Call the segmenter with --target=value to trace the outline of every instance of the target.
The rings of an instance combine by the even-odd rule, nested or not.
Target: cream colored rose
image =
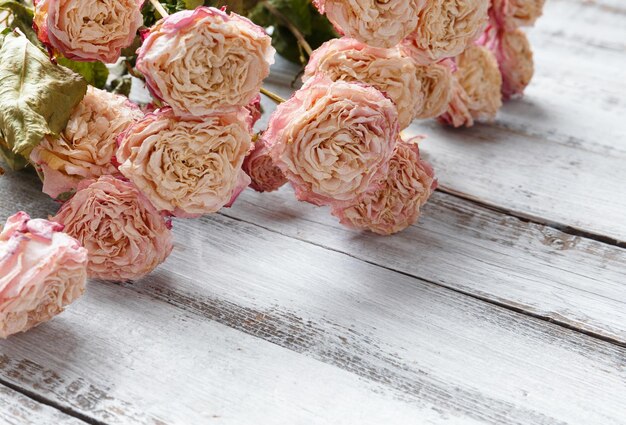
[[[235,194],[251,182],[241,168],[244,159],[251,147],[248,112],[242,108],[238,112],[224,113],[195,120],[177,118],[171,109],[167,108],[149,114],[119,138],[120,147],[117,152],[120,172],[137,186],[158,209],[178,216],[189,217],[215,212],[229,203]]]
[[[366,44],[376,47],[390,48],[396,45],[417,27],[419,10],[423,7],[424,0],[315,0],[315,4],[322,13],[330,20],[340,33]]]
[[[417,66],[417,77],[420,84],[422,94],[415,97],[423,97],[423,101],[420,103],[414,118],[423,119],[434,118],[444,113],[448,105],[452,98],[453,90],[453,76],[452,71],[453,65],[450,60],[445,60],[441,62],[425,65]]]
[[[467,93],[456,78],[453,81],[452,95],[449,103],[444,113],[437,118],[442,123],[457,128],[462,126],[471,127],[474,125],[474,119],[468,107],[470,100]]]
[[[511,32],[518,27],[523,26],[532,26],[535,22],[542,14],[545,0],[492,0],[492,12],[499,26]]]
[[[269,147],[272,159],[294,186],[298,199],[320,205],[341,201],[350,201],[375,185],[379,176],[385,174],[388,161],[394,149],[398,133],[397,112],[392,102],[375,88],[341,81],[334,82],[324,77],[319,76],[310,80],[286,102],[278,106],[271,118],[268,129],[263,136]]]
[[[236,109],[247,105],[258,95],[263,79],[269,75],[269,67],[274,61],[274,50],[269,36],[260,28],[247,19],[233,13],[229,15],[217,9],[208,7],[198,7],[197,9],[178,12],[158,22],[150,31],[139,50],[136,67],[144,75],[148,86],[154,95],[168,104],[179,117],[204,116],[227,108]]]
[[[138,29],[143,23],[143,17],[141,11],[143,0],[38,0],[36,4],[34,22],[40,39],[43,43],[51,46],[70,59],[80,61],[101,61],[107,63],[113,63],[117,61],[123,49],[131,45]]]
[[[394,153],[389,162],[389,167],[387,175],[380,187],[363,195],[356,201],[348,205],[342,204],[333,206],[332,214],[338,217],[341,223],[349,227],[364,230],[368,230],[383,235],[388,235],[401,231],[415,222],[418,218],[422,206],[426,203],[436,186],[436,182],[431,166],[420,158],[417,142],[420,137],[406,142],[401,140],[397,143]]]
[[[73,111],[65,129],[58,137],[46,136],[38,146],[32,151],[31,160],[39,166],[44,176],[43,192],[55,198],[62,194],[74,191],[81,180],[95,178],[107,174],[114,174],[118,172],[112,160],[117,148],[116,137],[144,115],[139,108],[126,98],[89,86],[86,95]]]
[[[469,44],[479,36],[487,23],[488,18],[489,0],[430,0],[420,12],[417,28],[403,42],[401,47],[406,54],[412,57],[420,64],[428,64],[459,55]]]
[[[456,58],[457,71],[453,74],[458,84],[453,95],[453,101],[441,120],[456,127],[462,125],[469,126],[473,125],[473,120],[467,119],[467,113],[475,120],[489,121],[494,119],[502,104],[501,90],[502,86],[502,79],[495,56],[490,50],[482,46],[472,45]]]
[[[278,189],[288,181],[280,169],[276,166],[271,158],[268,147],[262,138],[258,138],[255,143],[254,149],[245,159],[242,167],[245,172],[251,179],[250,187],[256,191],[261,192],[270,192]]]
[[[526,35],[522,30],[518,29],[512,31],[504,31],[499,34],[494,53],[498,62],[502,78],[502,93],[505,99],[518,96],[521,96],[533,77],[534,71],[533,53],[530,44]]]
[[[412,60],[401,55],[397,49],[385,49],[368,46],[356,40],[348,38],[333,39],[325,43],[312,54],[303,76],[305,82],[316,75],[323,75],[334,81],[340,81],[361,82],[374,87],[391,99],[397,107],[400,129],[407,127],[411,122],[419,109],[424,105],[425,98],[418,75],[417,67]]]
[[[84,292],[87,275],[87,251],[73,238],[62,232],[63,226],[59,224],[40,219],[31,219],[25,212],[19,212],[8,219],[5,226],[0,232],[0,339],[16,333],[22,332],[50,319],[63,311],[65,307],[81,296]]]
[[[122,281],[130,279],[139,279],[150,272],[166,259],[172,249],[172,234],[167,223],[163,217],[132,183],[105,174],[96,180],[84,180],[79,184],[77,193],[62,206],[59,212],[52,220],[64,225],[66,233],[80,241],[88,252],[88,273],[90,277],[114,281]]]

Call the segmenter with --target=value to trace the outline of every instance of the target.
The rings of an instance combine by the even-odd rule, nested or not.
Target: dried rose
[[[262,116],[261,97],[259,93],[248,105],[244,106],[249,115],[248,121],[251,132],[257,122]]]
[[[417,28],[402,43],[401,48],[408,55],[412,57],[420,64],[428,64],[459,55],[466,47],[480,35],[487,23],[488,17],[489,0],[430,0],[420,12]]]
[[[242,168],[251,179],[250,187],[259,192],[270,192],[278,189],[288,181],[280,169],[275,165],[270,156],[269,149],[262,138],[258,138],[255,143],[253,151],[245,158]]]
[[[453,79],[453,84],[452,95],[450,100],[444,113],[437,118],[442,123],[457,128],[462,126],[471,127],[474,125],[474,120],[468,106],[470,102],[469,97],[457,79]]]
[[[492,0],[491,13],[495,19],[499,27],[509,31],[511,31],[521,26],[532,26],[535,22],[542,14],[545,0]]]
[[[399,139],[394,152],[389,162],[389,169],[385,179],[379,188],[365,194],[350,204],[341,204],[333,206],[332,214],[339,218],[341,223],[349,227],[362,230],[368,230],[383,235],[389,235],[400,231],[411,225],[418,219],[421,207],[425,204],[436,187],[436,182],[433,171],[430,165],[421,159],[417,143],[420,137],[405,142]]]
[[[36,4],[34,23],[39,39],[45,44],[61,52],[66,58],[78,61],[99,61],[107,63],[115,63],[121,55],[121,50],[131,45],[136,35],[138,28],[144,23],[141,11],[143,0],[103,0],[95,1],[73,0],[38,0]]]
[[[166,259],[172,249],[172,234],[167,223],[162,216],[132,183],[106,175],[96,180],[84,180],[79,184],[77,193],[61,207],[60,211],[52,220],[65,225],[65,231],[80,241],[87,250],[89,259],[87,270],[90,277],[116,281],[139,278],[150,272]]]
[[[416,113],[415,118],[421,119],[434,118],[445,112],[447,106],[451,100],[453,91],[453,76],[452,71],[454,66],[451,60],[448,59],[441,62],[425,65],[417,66],[417,76],[421,86],[421,95],[416,95],[416,97],[424,97]]]
[[[521,96],[533,77],[534,71],[533,55],[531,47],[525,33],[519,29],[512,31],[504,31],[499,33],[497,42],[494,51],[498,63],[502,78],[502,93],[505,99],[513,97]]]
[[[247,111],[243,108],[236,112],[227,112],[195,120],[178,118],[169,107],[148,115],[120,136],[117,154],[120,172],[134,183],[159,210],[183,217],[192,217],[216,211],[229,203],[235,193],[239,193],[250,181],[241,168],[244,159],[252,146]]]
[[[338,31],[346,36],[375,47],[389,48],[394,46],[415,29],[418,22],[418,14],[424,4],[424,0],[388,0],[384,1],[374,0],[313,0],[315,4],[321,13],[325,14]]]
[[[262,136],[269,146],[272,159],[294,186],[298,199],[320,205],[338,201],[350,201],[376,184],[378,176],[386,172],[387,163],[393,151],[398,133],[397,112],[392,102],[375,88],[341,81],[335,82],[323,77],[317,77],[312,79],[290,99],[278,107],[271,117],[268,129]]]
[[[475,120],[489,121],[494,119],[502,104],[501,90],[502,86],[502,80],[496,59],[492,52],[484,46],[472,45],[456,58],[457,70],[454,74],[455,79],[459,83],[455,88],[453,99],[446,113],[440,120],[456,127],[462,125],[469,126],[473,125],[473,120],[467,119],[467,112]]]
[[[81,296],[84,292],[87,275],[87,250],[81,247],[78,241],[62,232],[64,226],[42,219],[30,219],[29,215],[23,212],[19,212],[8,219],[0,234],[0,338],[5,338],[12,334],[25,331],[46,321],[63,311],[65,307]]]
[[[31,152],[31,160],[40,167],[44,177],[43,192],[55,198],[65,193],[74,191],[81,180],[97,178],[102,175],[118,173],[112,160],[117,148],[116,137],[144,115],[141,110],[126,98],[90,86],[86,95],[73,111],[65,129],[58,137],[46,136],[40,144]]]
[[[368,46],[356,40],[348,38],[341,38],[328,41],[314,51],[304,72],[303,81],[307,81],[317,75],[323,75],[334,81],[340,81],[361,82],[374,87],[391,99],[397,107],[400,129],[407,127],[411,122],[419,109],[423,106],[425,98],[418,75],[418,68],[410,58],[402,56],[397,49],[385,49]]]
[[[139,50],[136,67],[145,76],[148,87],[154,95],[168,104],[181,117],[204,116],[226,108],[236,109],[250,103],[258,94],[263,80],[269,73],[269,67],[274,61],[275,50],[271,46],[271,40],[264,30],[247,19],[233,13],[229,15],[217,9],[209,7],[198,7],[197,9],[178,12],[158,22],[151,29]]]

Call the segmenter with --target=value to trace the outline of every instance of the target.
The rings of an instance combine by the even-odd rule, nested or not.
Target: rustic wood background
[[[15,424],[359,424],[489,423],[494,424],[626,424],[626,3],[622,0],[548,0],[544,16],[529,34],[535,50],[536,76],[523,99],[507,103],[495,123],[466,130],[446,129],[433,122],[415,123],[407,132],[428,134],[422,149],[434,165],[441,185],[416,226],[389,238],[343,229],[325,209],[296,202],[289,187],[268,195],[246,191],[233,208],[196,220],[175,220],[176,248],[168,261],[146,279],[120,285],[92,280],[85,296],[62,315],[32,331],[0,342],[0,423]],[[43,218],[58,208],[42,194],[36,177],[27,173],[8,173],[0,178],[0,220],[21,209]],[[296,69],[280,60],[268,82],[268,87],[287,97]]]

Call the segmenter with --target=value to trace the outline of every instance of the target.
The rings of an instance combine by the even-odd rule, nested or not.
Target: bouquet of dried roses
[[[43,192],[61,203],[58,213],[48,220],[32,219],[24,212],[10,217],[0,235],[0,338],[28,329],[58,313],[83,292],[87,277],[119,281],[143,277],[165,260],[173,248],[172,217],[193,218],[229,207],[248,185],[260,192],[273,191],[290,181],[299,200],[329,207],[343,225],[386,235],[398,232],[414,223],[437,184],[432,167],[419,155],[420,136],[409,139],[400,134],[415,119],[435,118],[455,126],[472,125],[475,119],[492,119],[504,98],[520,94],[532,75],[532,59],[526,38],[516,27],[533,22],[541,11],[542,1],[486,0],[315,0],[246,0],[231,4],[197,0],[41,0],[6,0],[0,4],[0,19],[5,29],[0,36],[0,154],[10,168],[34,167],[43,182]],[[285,101],[261,88],[276,52],[303,65],[302,87]],[[253,127],[261,115],[260,92],[279,102],[266,130],[255,134]],[[129,101],[129,90],[144,85],[154,101],[140,105]]]

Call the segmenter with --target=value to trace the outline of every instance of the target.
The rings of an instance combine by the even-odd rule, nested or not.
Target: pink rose
[[[456,58],[457,71],[453,74],[457,83],[454,89],[453,99],[449,105],[447,112],[441,117],[441,121],[456,127],[464,125],[469,127],[473,125],[473,120],[490,121],[494,120],[496,115],[502,104],[501,90],[502,86],[502,80],[496,59],[492,52],[484,46],[472,45]]]
[[[65,129],[58,137],[46,136],[40,144],[31,152],[31,160],[39,166],[44,176],[43,192],[55,198],[62,194],[75,191],[79,182],[84,179],[92,179],[107,174],[114,174],[118,172],[112,160],[117,147],[116,137],[144,115],[141,110],[126,98],[89,86],[87,94],[74,110]]]
[[[458,55],[480,35],[488,21],[489,0],[429,0],[419,14],[418,24],[416,30],[407,36],[401,45],[402,50],[420,64],[426,64],[437,62],[442,59],[454,57]]]
[[[494,54],[498,63],[502,79],[502,94],[505,99],[521,96],[533,77],[534,71],[533,53],[530,44],[526,35],[521,29],[516,29],[512,31],[500,30],[496,29],[485,34],[480,43],[491,50]]]
[[[380,187],[363,195],[358,199],[349,204],[333,205],[332,214],[339,218],[341,223],[352,228],[371,231],[383,235],[389,235],[400,231],[411,225],[418,219],[421,207],[425,204],[436,187],[437,183],[434,177],[434,173],[430,165],[421,159],[417,143],[419,137],[406,142],[399,140],[396,146],[394,153],[389,162],[389,169],[386,177]]]
[[[96,180],[84,180],[79,184],[77,193],[61,207],[60,211],[52,220],[65,225],[65,231],[80,241],[88,251],[89,260],[87,270],[90,277],[116,281],[139,278],[149,273],[167,258],[172,249],[172,235],[168,225],[162,216],[138,190],[131,183],[106,175]]]
[[[87,276],[87,250],[81,247],[78,241],[62,232],[64,226],[42,219],[30,219],[29,215],[23,212],[19,212],[8,219],[0,234],[0,338],[6,338],[10,335],[28,330],[62,312],[64,308],[83,294]]]
[[[387,163],[393,151],[398,133],[397,112],[392,102],[376,89],[358,84],[339,81],[334,82],[321,76],[312,79],[290,99],[278,107],[271,117],[268,129],[263,136],[270,149],[271,158],[294,186],[298,199],[320,205],[338,201],[349,201],[372,188],[377,183],[377,176],[386,174]]]
[[[247,106],[246,104],[245,108],[249,114],[249,118],[248,120],[251,133],[255,125],[262,116],[261,97],[259,93]]]
[[[415,30],[418,23],[418,15],[424,4],[424,0],[389,0],[385,1],[371,0],[313,0],[315,4],[321,13],[326,15],[340,33],[366,44],[376,47],[388,48],[396,45],[411,32]]]
[[[492,0],[491,10],[490,11],[499,27],[508,31],[512,31],[521,26],[532,26],[535,22],[542,14],[545,0]]]
[[[425,97],[418,74],[422,71],[410,58],[402,56],[397,49],[387,49],[372,47],[350,38],[343,38],[330,40],[314,51],[305,70],[303,77],[304,83],[316,75],[323,75],[335,81],[361,82],[372,86],[380,91],[393,101],[398,111],[400,129],[406,128],[424,105]]]
[[[274,61],[275,50],[271,46],[271,40],[264,30],[247,19],[233,13],[229,15],[217,9],[209,7],[199,7],[194,10],[187,10],[176,13],[158,22],[150,31],[139,50],[136,67],[145,76],[148,87],[155,96],[168,104],[178,116],[184,117],[209,115],[225,108],[236,109],[247,105],[258,95],[263,79],[269,75],[269,67]]]
[[[96,1],[74,0],[38,0],[36,4],[34,23],[39,39],[45,44],[52,47],[62,53],[66,58],[78,61],[101,61],[107,63],[114,63],[120,58],[121,50],[131,45],[138,29],[143,23],[143,17],[141,11],[143,0],[102,0]]]
[[[243,169],[251,179],[250,187],[259,192],[270,192],[276,190],[288,182],[281,170],[273,162],[270,155],[269,150],[265,142],[262,138],[258,138],[255,143],[253,151],[245,158],[243,165]]]
[[[217,211],[231,201],[235,193],[239,192],[251,182],[241,168],[244,159],[251,147],[251,139],[248,113],[243,107],[235,112],[226,112],[199,119],[182,119],[177,117],[169,107],[148,115],[120,136],[117,157],[120,164],[119,171],[142,191],[157,209],[180,217],[192,217]]]

